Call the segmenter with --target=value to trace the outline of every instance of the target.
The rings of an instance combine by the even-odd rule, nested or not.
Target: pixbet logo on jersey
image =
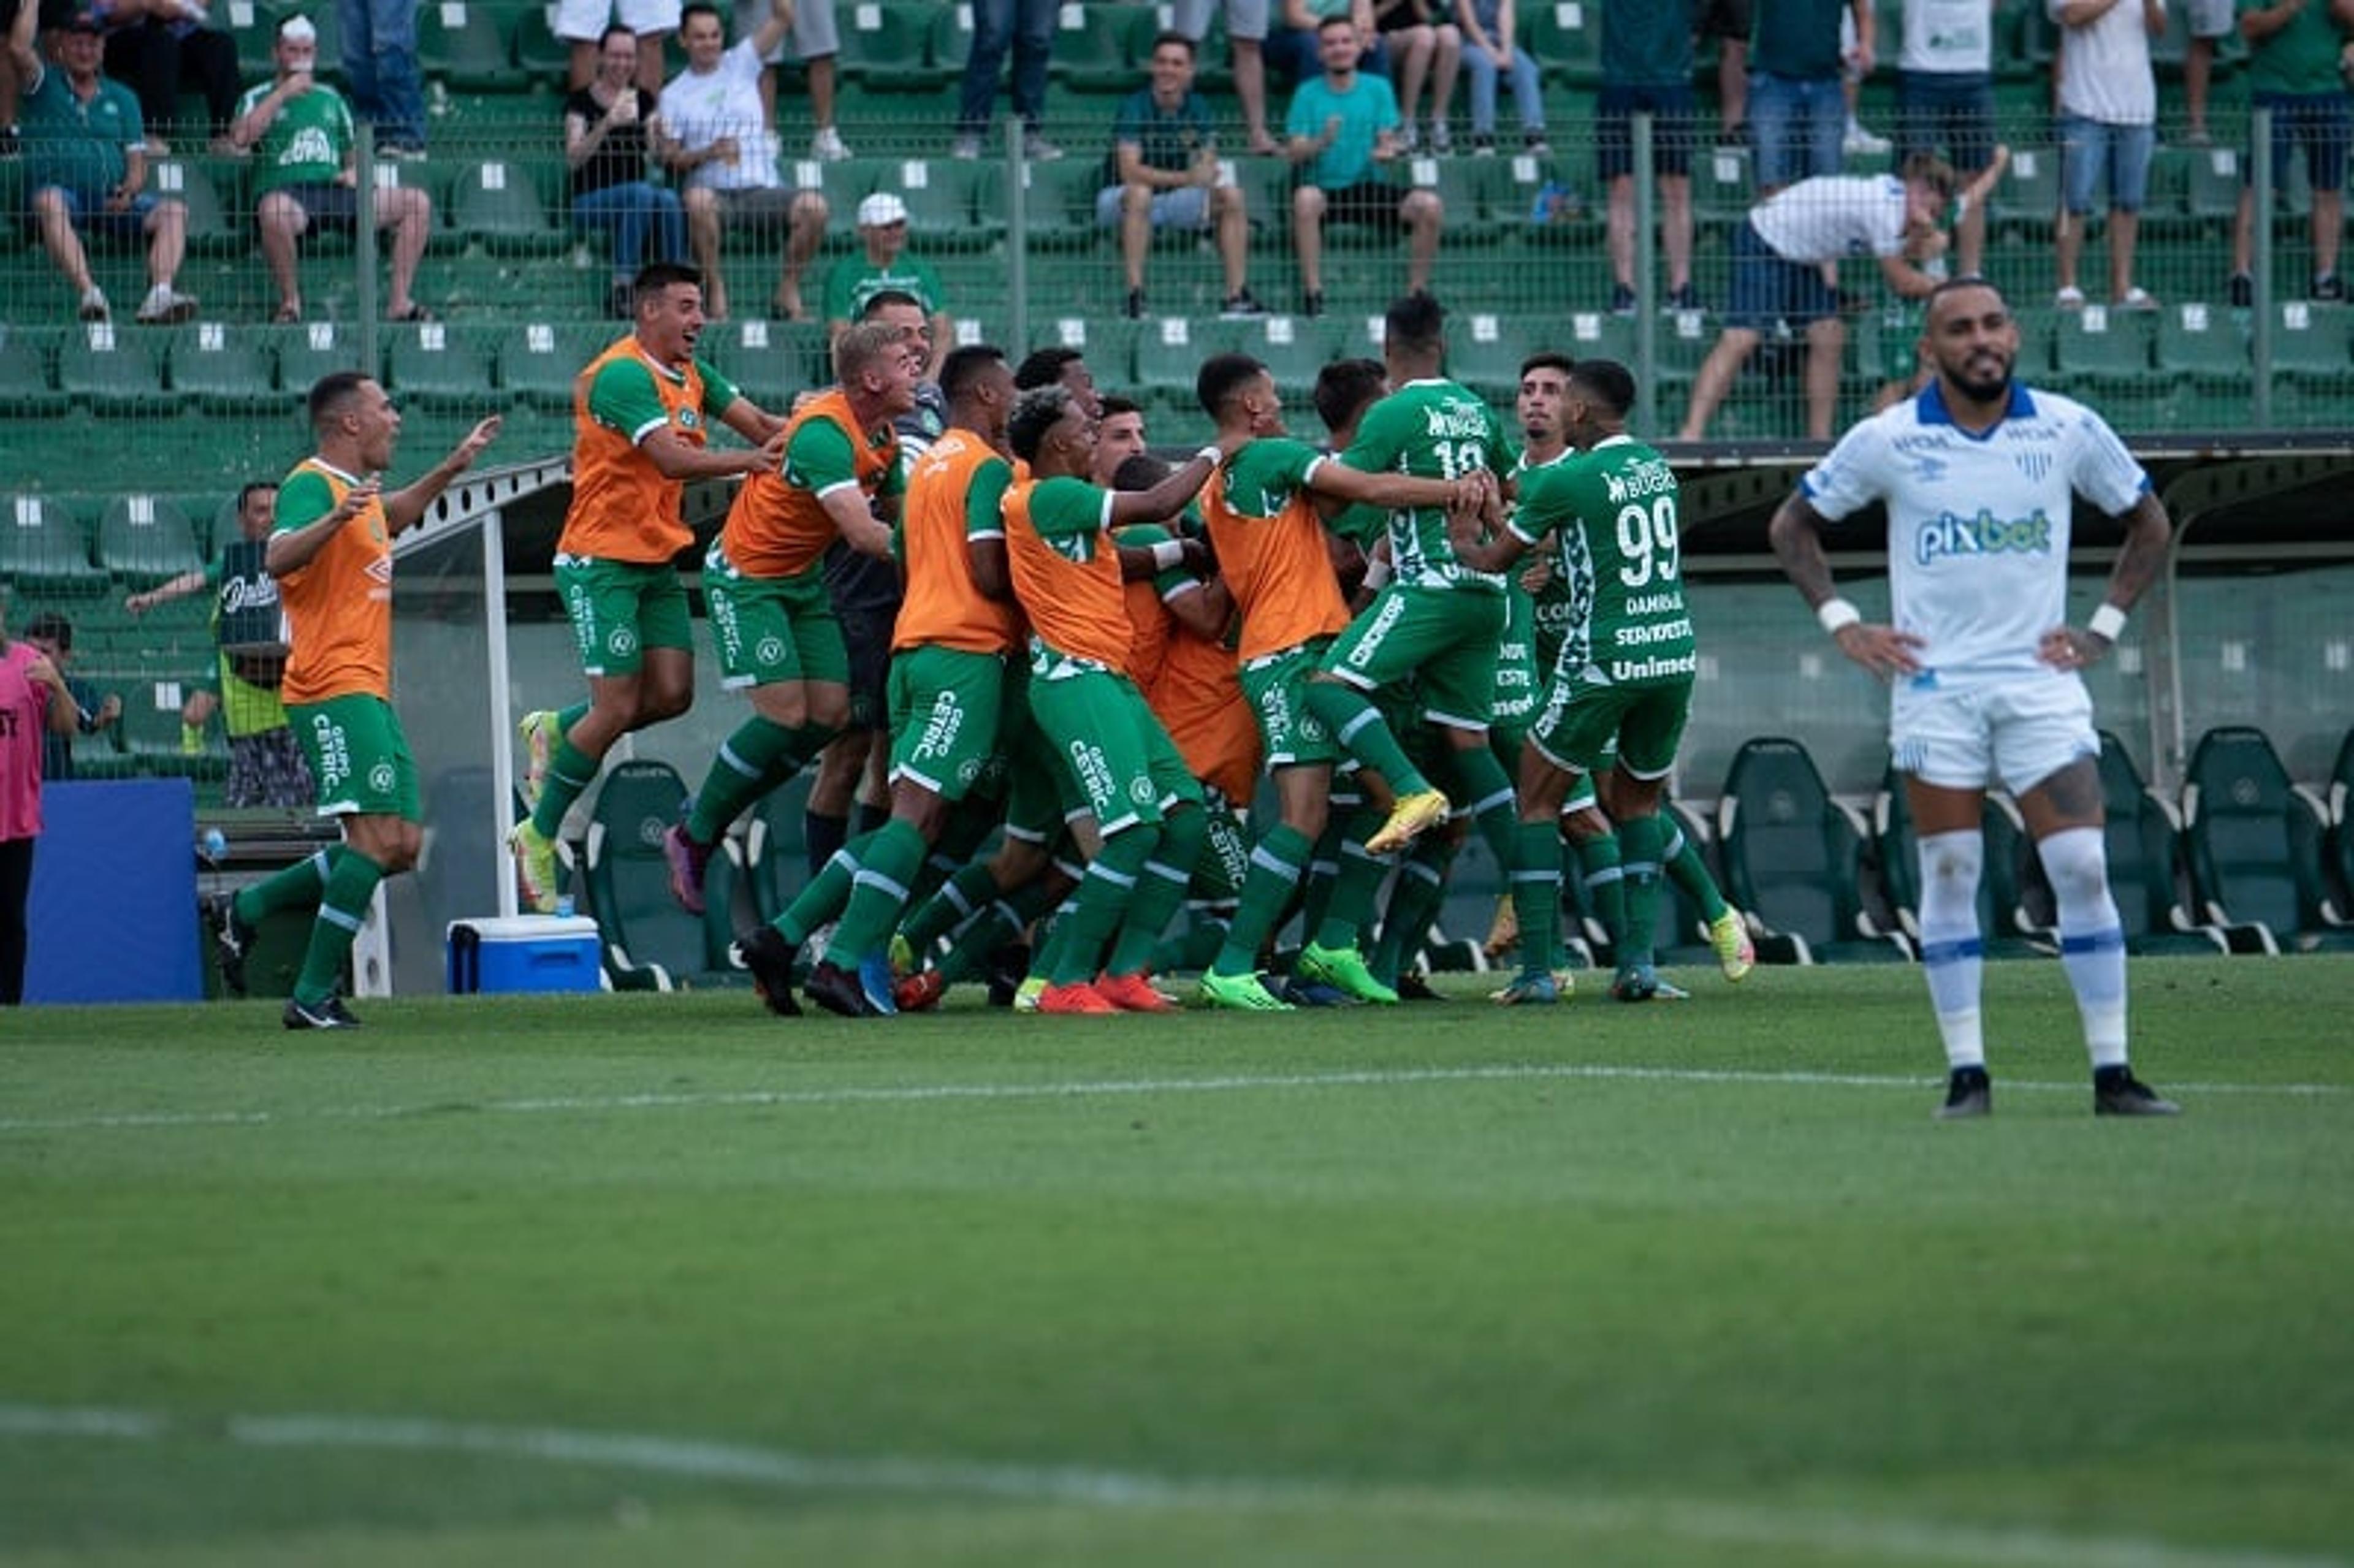
[[[2005,554],[2048,554],[2052,547],[2052,523],[2041,507],[2026,518],[2000,519],[1984,507],[1968,518],[1946,511],[1924,522],[1917,532],[1914,551],[1918,564],[1931,567],[1942,557],[1977,556]]]

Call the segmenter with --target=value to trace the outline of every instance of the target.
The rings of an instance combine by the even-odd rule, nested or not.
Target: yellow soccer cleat
[[[1709,939],[1725,979],[1730,982],[1737,983],[1745,978],[1755,966],[1755,949],[1744,919],[1739,911],[1728,907],[1725,913],[1707,926]]]
[[[1406,793],[1399,797],[1381,828],[1370,837],[1365,847],[1372,853],[1382,854],[1404,848],[1430,828],[1445,821],[1452,809],[1445,794],[1435,789]]]

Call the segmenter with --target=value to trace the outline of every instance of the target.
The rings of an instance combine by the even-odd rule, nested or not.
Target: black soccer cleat
[[[1937,1119],[1963,1119],[1988,1117],[1991,1113],[1991,1079],[1983,1066],[1955,1068],[1950,1075],[1946,1098],[1935,1113]]]
[[[772,926],[763,925],[737,938],[737,946],[751,976],[755,990],[770,1011],[780,1016],[798,1017],[802,1011],[792,994],[792,974],[797,949]]]
[[[290,997],[282,1014],[283,1026],[290,1031],[332,1030],[358,1027],[358,1021],[343,1009],[338,999],[330,997],[325,1002],[307,1004]]]
[[[856,971],[825,960],[822,960],[812,967],[803,983],[803,991],[808,999],[830,1012],[844,1017],[861,1018],[874,1015]]]
[[[2180,1114],[2180,1106],[2163,1097],[2135,1077],[2129,1068],[2121,1066],[2095,1071],[2094,1107],[2096,1116],[2166,1117]]]
[[[227,892],[209,895],[204,901],[204,912],[213,934],[217,963],[225,990],[240,998],[248,994],[246,963],[256,936],[255,930],[237,914],[235,895]]]

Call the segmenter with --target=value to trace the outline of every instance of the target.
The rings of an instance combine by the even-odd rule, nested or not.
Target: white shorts
[[[556,37],[568,40],[596,42],[612,18],[639,35],[675,33],[681,21],[682,0],[557,0],[553,31]]]
[[[1154,230],[1166,228],[1202,228],[1209,222],[1210,189],[1198,185],[1187,185],[1156,191],[1150,198],[1150,224]],[[1097,217],[1100,227],[1116,228],[1119,225],[1125,185],[1114,185],[1100,189],[1097,203]]]
[[[2097,758],[2099,747],[2089,692],[2076,674],[2055,673],[1998,684],[1975,684],[1958,689],[1920,688],[1900,683],[1892,697],[1891,745],[1894,768],[1936,787],[1962,789],[1982,789],[1998,780],[2014,795],[2023,793],[2081,758]]]
[[[763,64],[779,64],[788,60],[805,61],[838,56],[840,49],[835,0],[799,0],[794,8],[794,19],[786,41],[763,58]],[[737,0],[734,9],[735,38],[751,36],[769,14],[770,7],[760,0]]]
[[[2234,14],[2235,8],[2232,0],[2186,0],[2189,36],[2200,38],[2218,38],[2232,33],[2235,29]]]

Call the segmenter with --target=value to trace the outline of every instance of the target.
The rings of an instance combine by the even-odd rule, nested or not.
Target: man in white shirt
[[[2048,16],[2060,26],[2057,127],[2062,152],[2062,207],[2055,239],[2059,287],[2054,302],[2064,309],[2082,308],[2087,298],[2078,282],[2078,264],[2094,196],[2105,171],[2109,193],[2109,299],[2117,308],[2156,310],[2158,302],[2132,281],[2139,214],[2145,202],[2156,138],[2157,91],[2149,43],[2168,26],[2164,0],[2044,0]]]
[[[770,303],[773,316],[787,321],[808,319],[800,291],[801,277],[822,239],[828,207],[819,192],[790,189],[779,179],[778,141],[763,108],[759,89],[763,56],[776,49],[791,26],[792,0],[772,0],[769,14],[756,31],[729,49],[720,10],[708,0],[691,0],[682,10],[679,36],[689,63],[661,92],[657,118],[651,126],[656,155],[683,183],[682,199],[695,262],[704,275],[705,316],[712,321],[726,320],[729,306],[719,257],[723,227],[785,227],[787,233],[781,272]]]
[[[1990,167],[1997,141],[1992,62],[1992,41],[1998,0],[1903,0],[1901,21],[1897,146],[1900,159],[1919,153],[1946,156],[1965,181]],[[1980,275],[1985,231],[1984,207],[1975,203],[1956,226],[1956,251],[1959,276]]]
[[[1925,298],[1937,281],[1910,260],[1936,253],[1945,239],[1935,226],[1955,191],[1954,171],[1937,158],[1919,154],[1905,160],[1901,176],[1814,176],[1787,186],[1753,208],[1734,239],[1731,291],[1726,328],[1697,374],[1678,440],[1697,441],[1743,366],[1778,321],[1805,331],[1805,386],[1809,439],[1828,440],[1831,434],[1845,336],[1836,293],[1826,277],[1826,265],[1850,255],[1872,255],[1892,290],[1903,298]]]
[[[1999,291],[1981,280],[1955,280],[1932,293],[1922,346],[1936,372],[1925,391],[1854,426],[1775,514],[1768,535],[1783,567],[1846,657],[1893,685],[1890,741],[1918,837],[1923,961],[1951,1075],[1940,1118],[1985,1117],[1992,1108],[1978,1006],[1984,947],[1977,911],[1985,789],[1996,779],[2014,793],[2053,890],[2064,971],[2077,1000],[2093,1068],[2096,1115],[2171,1115],[2179,1108],[2137,1082],[2127,1066],[2125,938],[2107,881],[2097,737],[2081,671],[2107,655],[2165,558],[2169,523],[2145,471],[2098,415],[2077,402],[2014,381],[2020,332]],[[1880,501],[1886,507],[1891,616],[1873,624],[1834,589],[1820,530]],[[2099,605],[2082,630],[2066,623],[2073,496],[2121,519],[2126,539]]]

